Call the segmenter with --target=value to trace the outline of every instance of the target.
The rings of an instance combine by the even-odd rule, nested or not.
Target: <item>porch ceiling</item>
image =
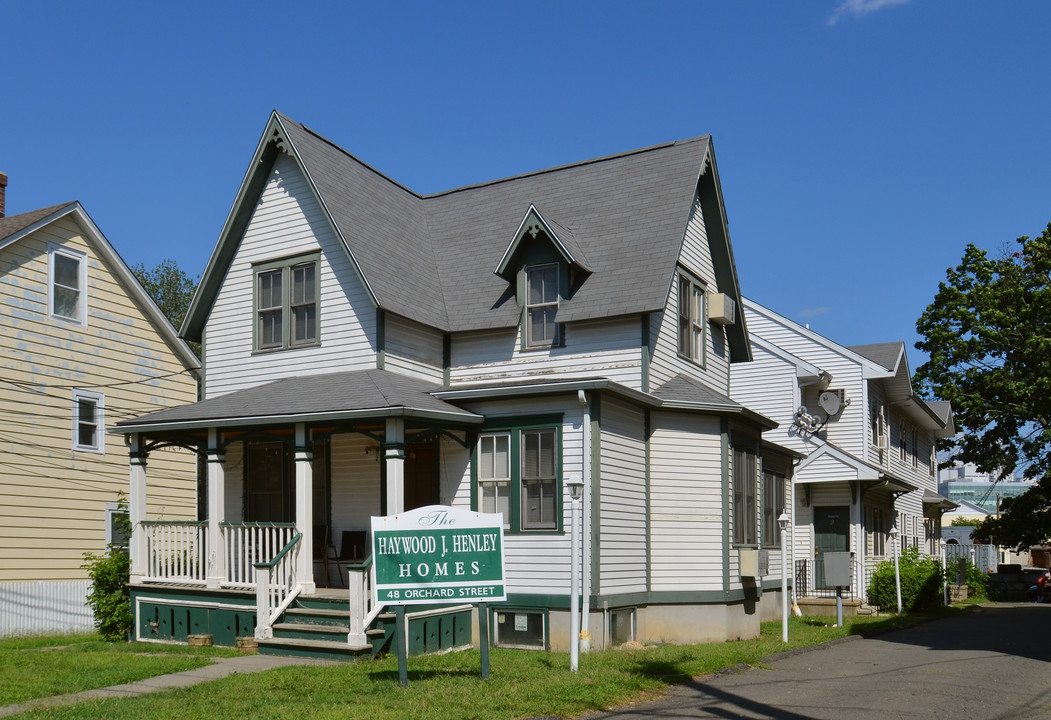
[[[188,405],[172,408],[116,423],[114,432],[157,432],[251,425],[275,425],[296,422],[323,422],[341,420],[381,419],[389,417],[412,417],[447,423],[473,425],[482,423],[484,418],[431,395],[439,387],[430,382],[377,369],[286,378]]]

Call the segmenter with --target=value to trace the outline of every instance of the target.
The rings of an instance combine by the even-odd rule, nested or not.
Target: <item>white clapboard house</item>
[[[878,562],[893,558],[892,529],[898,530],[899,550],[916,545],[925,554],[941,559],[941,514],[957,505],[937,493],[936,440],[955,434],[949,403],[923,400],[914,393],[903,341],[845,347],[746,298],[743,311],[751,334],[753,362],[733,366],[731,396],[778,422],[778,427],[764,431],[764,439],[803,455],[794,469],[792,563],[795,593],[803,610],[829,615],[828,603],[837,591],[825,576],[824,553],[847,552],[851,555],[851,586],[840,590],[857,609],[864,605],[868,583]]]
[[[171,640],[206,631],[221,643],[255,632],[264,651],[369,653],[386,641],[385,608],[370,605],[369,518],[433,504],[504,514],[508,601],[491,608],[492,642],[501,645],[563,649],[569,646],[571,481],[581,481],[583,624],[596,648],[630,640],[693,642],[756,636],[761,617],[776,617],[779,588],[776,519],[783,509],[791,452],[762,444],[761,433],[775,424],[729,397],[730,365],[751,357],[711,137],[700,137],[429,195],[418,195],[297,122],[275,112],[268,121],[181,332],[204,345],[204,401],[120,423],[131,444],[134,597],[137,637]],[[208,520],[197,524],[144,522],[141,508],[151,495],[148,454],[169,444],[198,447],[206,459]],[[473,641],[471,608],[409,610],[412,650],[429,650]],[[324,602],[338,622],[322,631],[302,614]]]

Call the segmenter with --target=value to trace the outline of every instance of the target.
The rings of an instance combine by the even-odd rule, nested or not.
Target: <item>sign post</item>
[[[499,514],[484,514],[443,506],[428,506],[397,515],[372,518],[372,553],[376,576],[373,592],[373,604],[395,606],[399,614],[395,640],[398,644],[399,674],[402,686],[407,686],[404,605],[482,603],[479,609],[483,678],[488,677],[488,618],[480,615],[488,612],[487,603],[505,601],[503,541],[503,516]]]

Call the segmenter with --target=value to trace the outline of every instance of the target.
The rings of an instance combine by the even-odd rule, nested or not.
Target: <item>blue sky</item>
[[[9,174],[8,215],[78,199],[128,263],[151,266],[170,256],[192,276],[202,272],[271,110],[278,108],[417,192],[426,193],[708,133],[713,135],[742,290],[746,295],[844,345],[906,340],[913,371],[924,358],[913,348],[915,321],[969,241],[993,251],[1022,234],[1038,234],[1051,219],[1051,61],[1047,49],[1051,3],[1033,0],[997,4],[960,0],[842,0],[698,2],[361,3],[351,2],[0,2],[0,44],[4,54],[0,170]]]

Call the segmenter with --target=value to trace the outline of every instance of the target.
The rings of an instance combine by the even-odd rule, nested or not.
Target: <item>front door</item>
[[[439,503],[439,492],[437,462],[437,442],[432,440],[423,442],[409,443],[406,449],[406,457],[404,469],[405,487],[405,511]]]
[[[825,582],[824,561],[823,554],[827,552],[849,552],[850,507],[846,506],[814,507],[815,557],[815,588],[824,589],[829,587]]]

